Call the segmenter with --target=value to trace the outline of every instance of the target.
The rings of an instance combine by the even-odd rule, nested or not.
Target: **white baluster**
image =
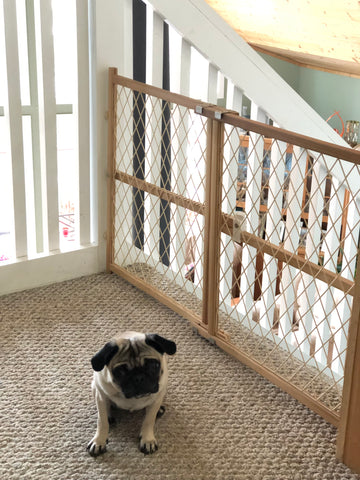
[[[161,140],[162,134],[161,129],[162,101],[154,97],[147,96],[146,105],[146,121],[145,150],[146,154],[145,161],[145,180],[153,184],[160,186],[161,155]],[[162,18],[148,6],[147,25],[147,73],[149,76],[146,81],[157,87],[161,88],[163,79],[163,34],[164,24]],[[158,263],[159,257],[159,237],[160,233],[159,226],[159,215],[160,203],[158,198],[149,194],[145,194],[144,209],[144,252],[149,258],[146,260],[151,262],[154,266]]]
[[[322,229],[322,219],[323,215],[326,172],[319,162],[315,162],[312,171],[311,192],[309,192],[309,203],[308,226],[305,251],[306,251],[306,258],[318,265],[320,250],[320,241]],[[298,297],[300,318],[299,330],[296,335],[301,350],[308,355],[310,354],[311,338],[317,332],[313,332],[314,327],[315,313],[322,308],[318,290],[320,284],[316,285],[315,280],[309,274],[302,273],[299,285]],[[320,315],[319,321],[323,321],[323,316]]]
[[[357,257],[360,227],[360,203],[351,192],[348,207],[345,235],[346,235],[344,244],[342,264],[341,276],[353,281],[354,280]],[[339,322],[335,326],[335,339],[334,353],[335,357],[332,364],[332,369],[342,376],[345,363],[346,350],[349,325],[349,320],[351,313],[352,302],[357,300],[346,294],[337,306],[337,310]]]
[[[133,263],[136,259],[136,254],[132,238],[132,187],[116,181],[115,205],[116,209],[114,221],[115,233],[114,243],[115,257],[115,263],[121,266]],[[133,110],[133,94],[129,89],[117,86],[117,123],[115,127],[116,137],[116,168],[121,171],[132,175],[132,157],[133,153],[132,138]],[[104,5],[96,10],[97,22],[104,15],[103,22],[107,19],[114,19],[118,24],[118,42],[121,47],[118,60],[111,59],[111,64],[119,64],[119,74],[132,78],[133,70],[132,8],[132,0],[125,0],[118,5],[119,10],[115,9],[111,10],[111,5]],[[114,39],[105,37],[97,38],[98,50],[111,52],[111,46]],[[108,14],[104,12],[105,8],[109,8]],[[113,10],[113,16],[109,13]]]
[[[345,192],[345,188],[342,184],[340,188],[338,179],[332,178],[331,191],[331,196],[328,207],[328,216],[327,227],[322,246],[322,250],[324,254],[324,260],[323,267],[337,274],[337,261],[340,243],[341,226]],[[331,327],[341,323],[336,310],[334,303],[335,298],[339,296],[338,290],[328,285],[323,285],[325,292],[321,298],[321,306],[319,314],[315,310],[315,318],[319,317],[319,320],[324,319],[317,327],[318,333],[322,343],[316,350],[315,357],[321,364],[326,365],[328,360],[329,346],[329,342],[332,334]]]
[[[206,151],[206,146],[207,138],[205,130],[203,129],[204,121],[200,116],[193,115],[193,121],[190,136],[189,135],[190,147],[188,162],[187,195],[190,199],[203,203],[205,200],[204,180],[205,176],[205,159],[202,153]],[[194,98],[198,98],[204,101],[208,101],[209,89],[209,63],[197,50],[192,47],[191,52],[190,77],[190,96]],[[203,272],[203,242],[198,241],[195,250],[195,270],[194,281],[196,285],[202,284]],[[204,216],[195,214],[191,229],[191,234],[197,239],[201,239],[204,229]],[[211,83],[210,93],[213,87]]]
[[[187,161],[187,132],[189,124],[189,113],[185,107],[177,106],[173,112],[172,139],[172,190],[181,195],[186,196]],[[172,73],[170,80],[171,90],[185,95],[189,95],[190,65],[190,45],[174,31],[170,31],[171,35],[170,48],[170,53]],[[171,267],[177,274],[177,282],[183,285],[185,278],[186,228],[186,211],[183,207],[172,205],[171,238],[171,245],[170,249],[171,259]],[[186,282],[187,287],[191,282]]]
[[[261,135],[250,132],[248,153],[247,170],[247,185],[245,206],[246,220],[246,225],[245,229],[254,235],[258,235],[260,219],[259,213],[260,209],[260,203],[264,149],[264,139]],[[240,287],[240,299],[239,306],[242,312],[251,324],[251,320],[254,304],[254,291],[256,275],[256,262],[257,250],[253,247],[244,244],[242,255],[242,273]],[[252,102],[251,111],[251,119],[264,122],[266,118],[264,112]]]
[[[284,248],[292,252],[296,253],[298,248],[301,226],[301,219],[303,192],[303,188],[301,187],[304,183],[307,154],[305,150],[299,147],[295,146],[293,150],[289,186],[289,190],[287,196],[287,202],[284,243]],[[296,287],[298,270],[288,265],[284,265],[281,277],[280,312],[280,319],[279,336],[285,336],[292,328],[294,311],[294,307],[297,301],[296,292]]]
[[[282,218],[283,188],[285,172],[286,154],[287,144],[281,141],[272,143],[270,158],[269,186],[268,191],[268,200],[267,205],[268,209],[266,217],[266,240],[276,245],[280,245],[282,228],[283,223]],[[278,262],[274,257],[264,254],[264,264],[262,282],[262,300],[264,304],[264,315],[260,315],[260,324],[266,328],[271,329],[274,323],[277,309],[276,302],[276,286],[278,270]],[[279,336],[284,336],[285,332],[279,332]]]
[[[238,159],[240,144],[239,129],[233,127],[225,123],[223,176],[222,199],[222,212],[230,214],[234,214],[236,209],[236,198],[238,170]],[[224,248],[220,255],[220,272],[223,274],[220,280],[220,304],[223,302],[231,306],[233,271],[234,245],[228,235],[221,233],[221,244]],[[226,102],[226,108],[240,112],[242,105],[242,92],[237,88],[228,79]]]

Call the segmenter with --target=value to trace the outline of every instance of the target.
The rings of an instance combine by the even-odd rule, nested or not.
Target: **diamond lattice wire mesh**
[[[337,413],[340,409],[349,322],[352,305],[351,291],[355,273],[360,224],[359,191],[348,191],[347,177],[342,168],[343,163],[318,154],[252,133],[247,138],[239,129],[227,125],[225,129],[223,170],[221,243],[220,254],[219,327],[228,334],[232,343],[258,363]],[[241,212],[242,216],[238,223],[249,235],[243,234],[241,243],[234,243],[228,216]],[[274,247],[283,247],[287,252],[286,262],[267,252],[276,251],[263,248],[270,243]],[[346,280],[340,286],[339,277]]]
[[[305,392],[311,405],[322,403],[333,419],[338,415],[340,407],[360,229],[359,191],[350,179],[359,178],[359,168],[343,161],[251,132],[246,135],[239,129],[225,124],[223,154],[219,281],[218,333],[216,318],[209,319],[209,324],[219,338],[232,343],[236,351],[244,353],[273,378],[280,378],[296,392]],[[189,108],[119,86],[117,93],[117,113],[114,134],[117,185],[114,197],[114,255],[116,264],[182,305],[205,324],[204,311],[213,313],[209,275],[215,263],[209,260],[211,239],[217,227],[217,215],[208,215],[206,247],[204,228],[205,213],[209,213],[204,197],[211,199],[211,192],[205,192],[205,177],[213,183],[216,149],[205,152],[209,143],[206,117],[192,113],[197,104]],[[209,310],[202,308],[203,290],[207,292]],[[239,233],[235,225],[243,225],[239,244],[232,239]],[[210,158],[214,163],[205,175],[205,167]],[[217,201],[210,203],[217,209]]]
[[[140,94],[129,88],[117,86],[117,102],[116,109],[117,113],[115,133],[116,139],[116,166],[118,170],[145,180],[160,187],[166,185],[167,189],[197,202],[204,203],[205,195],[206,126],[208,120],[196,114],[190,109],[178,104],[167,102],[161,99],[150,95]],[[167,157],[172,161],[167,164],[161,160]],[[137,164],[134,159],[138,160]]]
[[[154,96],[137,93],[128,88],[117,86],[115,141],[116,148],[115,157],[116,169],[121,181],[117,182],[114,209],[115,213],[114,258],[115,263],[186,307],[197,315],[201,316],[203,284],[204,254],[204,216],[206,141],[206,120],[184,106],[167,102]]]

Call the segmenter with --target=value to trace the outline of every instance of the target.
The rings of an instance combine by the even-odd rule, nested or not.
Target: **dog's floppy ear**
[[[113,341],[106,343],[103,348],[92,357],[91,362],[92,366],[95,371],[101,371],[104,367],[104,366],[108,364],[112,358],[117,352],[119,349],[118,345],[114,342]]]
[[[157,334],[147,334],[145,338],[145,343],[153,348],[162,354],[166,353],[169,355],[174,355],[176,352],[176,346],[175,342],[172,341],[164,338]]]

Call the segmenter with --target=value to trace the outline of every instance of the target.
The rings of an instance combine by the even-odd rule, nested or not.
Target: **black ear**
[[[101,371],[104,367],[104,366],[108,364],[112,358],[117,352],[119,349],[118,345],[114,342],[108,342],[103,348],[92,357],[91,362],[92,366],[95,371]]]
[[[176,353],[176,346],[175,342],[166,339],[156,334],[147,334],[145,338],[145,343],[153,348],[162,354],[167,353],[168,355],[172,355]]]

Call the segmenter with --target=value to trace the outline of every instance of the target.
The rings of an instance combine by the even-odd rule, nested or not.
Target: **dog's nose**
[[[134,376],[134,382],[136,385],[140,385],[144,383],[144,380],[145,378],[143,374],[140,373]]]

